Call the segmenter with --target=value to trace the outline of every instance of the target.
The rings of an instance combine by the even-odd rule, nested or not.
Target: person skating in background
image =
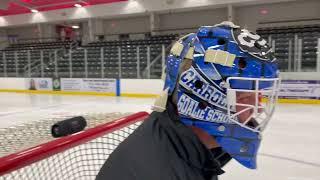
[[[36,84],[34,79],[30,79],[30,83],[29,90],[38,90],[36,88]]]

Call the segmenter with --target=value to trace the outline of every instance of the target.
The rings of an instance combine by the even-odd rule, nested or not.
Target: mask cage
[[[230,120],[244,128],[248,129],[252,131],[260,133],[264,130],[271,119],[276,107],[280,85],[280,78],[257,78],[235,77],[228,77],[227,80],[227,109]]]

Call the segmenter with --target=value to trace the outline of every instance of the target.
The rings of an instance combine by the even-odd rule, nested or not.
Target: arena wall
[[[239,7],[235,8],[235,14],[234,12],[235,22],[238,24],[252,30],[255,30],[260,27],[266,27],[289,26],[295,25],[320,24],[320,2],[317,0],[309,1],[302,1],[281,3],[267,4],[256,5]],[[267,14],[261,14],[265,12]],[[263,12],[261,11],[266,10]]]
[[[66,80],[68,84],[61,85],[62,88],[58,91],[53,88],[55,86],[53,81],[49,78],[33,78],[36,82],[47,81],[41,85],[37,85],[37,87],[42,86],[36,90],[30,90],[30,78],[0,78],[0,92],[26,93],[41,94],[79,95],[113,96],[133,97],[140,98],[153,98],[158,97],[163,87],[163,81],[160,79],[83,79],[79,78],[71,79],[66,78],[60,82]],[[280,94],[279,93],[280,98],[279,102],[286,103],[320,104],[320,76],[315,74],[310,74],[306,73],[298,78],[292,79],[292,73],[286,73],[281,76],[286,78],[282,83]],[[81,81],[92,81],[90,82],[83,82]],[[67,88],[63,88],[63,86],[68,86]],[[108,83],[104,84],[104,80]]]
[[[162,9],[152,9],[152,7],[143,7],[137,4],[114,3],[116,4],[89,7],[86,9],[69,9],[66,14],[66,10],[59,10],[36,14],[17,15],[0,18],[0,27],[6,28],[7,35],[17,35],[21,38],[29,37],[30,38],[37,36],[36,29],[36,25],[30,28],[30,24],[46,24],[42,29],[44,37],[55,36],[54,26],[51,23],[62,23],[66,21],[72,21],[77,20],[76,23],[81,23],[83,28],[83,34],[87,34],[88,19],[102,21],[102,24],[92,28],[94,36],[103,34],[110,35],[128,33],[146,33],[151,31],[150,26],[150,14],[153,13],[159,16],[159,22],[157,30],[166,33],[172,33],[193,31],[203,25],[212,25],[228,19],[228,11],[227,4],[219,5],[210,5],[199,8],[188,8],[176,9],[167,7]],[[253,5],[233,4],[233,21],[237,24],[253,31],[260,27],[288,26],[297,25],[315,24],[320,23],[320,1],[316,0],[308,0],[306,1],[278,2],[279,3]],[[187,4],[181,7],[189,6]]]

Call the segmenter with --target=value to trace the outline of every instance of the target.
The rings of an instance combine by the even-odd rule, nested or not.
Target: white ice
[[[241,167],[237,162],[233,161],[224,168],[226,172],[225,174],[221,176],[221,180],[320,180],[320,105],[308,105],[286,104],[280,104],[272,120],[264,133],[263,139],[258,158],[258,170],[251,170]]]
[[[62,115],[67,115],[91,113],[98,113],[103,112],[107,113],[112,112],[131,112],[146,111],[150,112],[151,106],[154,100],[152,99],[124,98],[100,96],[94,96],[52,95],[19,94],[7,93],[0,93],[0,128],[3,128],[20,124],[26,122],[35,121],[51,117]]]
[[[251,170],[244,168],[235,161],[231,161],[224,169],[226,173],[220,177],[220,180],[320,180],[320,105],[280,104],[273,119],[270,123],[264,135],[258,158],[258,170]],[[152,99],[144,99],[116,97],[75,96],[47,95],[35,95],[7,93],[0,93],[0,128],[8,127],[26,122],[34,121],[57,115],[64,114],[106,112],[126,112],[149,111],[154,100]]]

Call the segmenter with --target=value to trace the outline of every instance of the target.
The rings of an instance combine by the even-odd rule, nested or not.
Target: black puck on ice
[[[87,125],[87,123],[84,117],[80,116],[78,116],[72,118],[60,121],[55,124],[51,127],[51,130],[52,136],[56,138],[65,136],[79,132],[83,130],[84,130]]]

